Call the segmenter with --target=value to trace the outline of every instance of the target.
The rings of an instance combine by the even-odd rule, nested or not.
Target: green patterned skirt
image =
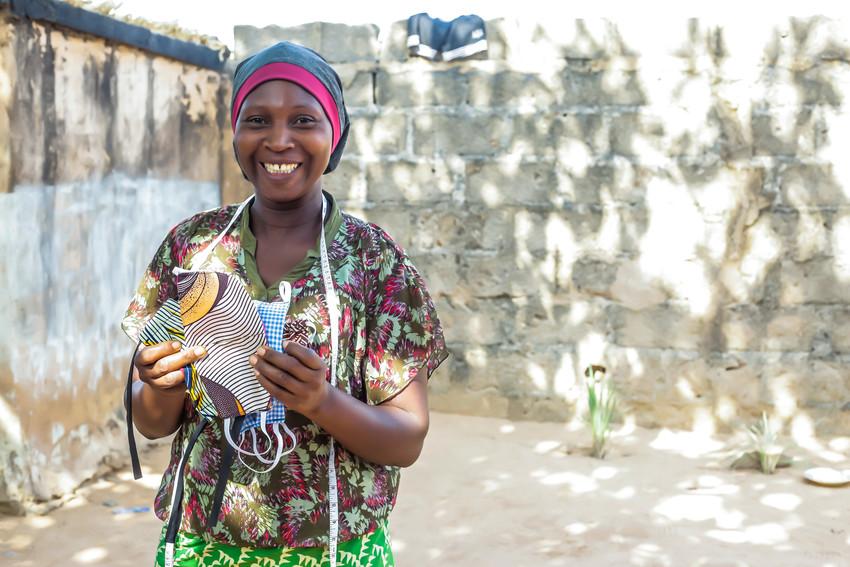
[[[175,545],[175,567],[322,567],[329,565],[328,548],[255,548],[239,547],[207,542],[200,536],[179,531]],[[337,562],[338,567],[395,567],[387,527],[383,525],[373,532],[359,538],[338,543]],[[164,567],[165,529],[163,530],[156,556],[156,567]]]

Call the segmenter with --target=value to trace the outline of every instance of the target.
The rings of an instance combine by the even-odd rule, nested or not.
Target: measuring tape
[[[327,199],[323,194],[322,219],[322,225],[320,239],[320,245],[321,265],[330,322],[331,346],[331,385],[334,389],[338,383],[336,374],[338,358],[339,324],[340,317],[338,300],[333,283],[325,238],[324,223],[327,207]],[[338,497],[337,480],[335,461],[335,443],[333,437],[330,437],[328,478],[329,490],[329,545],[330,567],[336,567],[337,543],[339,531]]]

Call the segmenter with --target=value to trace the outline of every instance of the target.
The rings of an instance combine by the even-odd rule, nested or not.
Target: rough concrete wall
[[[574,417],[583,397],[582,369],[593,361],[609,366],[626,410],[642,424],[693,427],[709,431],[736,425],[767,408],[799,429],[846,430],[850,425],[850,335],[846,330],[850,305],[850,163],[842,154],[850,123],[845,95],[850,85],[850,40],[844,23],[822,19],[773,21],[768,16],[758,22],[676,20],[631,21],[489,21],[490,60],[448,64],[406,59],[404,22],[380,33],[376,27],[235,28],[238,58],[278,39],[293,39],[326,52],[343,78],[353,121],[350,144],[339,171],[326,181],[349,208],[386,227],[413,255],[435,293],[454,357],[432,388],[432,406],[437,409],[522,418],[563,420]]]
[[[127,456],[121,397],[132,344],[120,331],[119,322],[142,272],[166,231],[184,216],[220,203],[222,97],[227,81],[220,74],[92,38],[0,15],[0,257],[2,324],[0,328],[0,505],[20,509],[65,493],[92,475],[110,455]]]

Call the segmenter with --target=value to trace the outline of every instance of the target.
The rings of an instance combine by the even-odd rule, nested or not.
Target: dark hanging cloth
[[[474,15],[461,16],[449,22],[430,17],[426,12],[411,16],[408,20],[408,46],[410,55],[423,57],[432,60],[452,61],[458,59],[467,58],[487,50],[486,30],[484,21],[481,17]]]

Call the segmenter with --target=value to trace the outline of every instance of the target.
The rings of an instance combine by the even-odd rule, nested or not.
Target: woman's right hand
[[[133,359],[140,380],[155,390],[166,393],[185,393],[185,380],[183,368],[205,356],[206,352],[203,347],[197,346],[191,349],[181,350],[179,341],[161,343],[141,348]]]

